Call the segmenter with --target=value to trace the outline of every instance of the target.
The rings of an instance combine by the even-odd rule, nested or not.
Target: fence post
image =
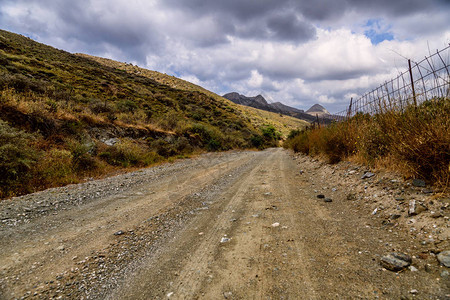
[[[409,69],[410,76],[412,89],[413,95],[414,104],[417,109],[417,104],[415,91],[414,84],[413,76],[412,72],[411,61],[412,60],[408,59]]]
[[[318,114],[316,114],[317,123],[318,125],[318,129],[320,129],[320,124]]]
[[[349,108],[347,114],[347,119],[349,119],[351,115],[352,103],[353,98],[352,97],[349,105]]]

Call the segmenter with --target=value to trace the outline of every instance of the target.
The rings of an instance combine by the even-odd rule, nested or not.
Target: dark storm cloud
[[[273,36],[281,40],[287,40],[299,41],[308,40],[314,38],[315,34],[315,30],[313,26],[307,23],[302,21],[294,14],[278,14],[268,18],[267,24],[268,28]]]
[[[292,10],[293,6],[292,1],[286,0],[272,1],[274,0],[259,0],[241,1],[237,0],[223,1],[218,1],[196,0],[191,1],[173,0],[166,0],[163,5],[167,7],[173,7],[191,15],[194,18],[198,18],[204,15],[214,15],[215,22],[226,31],[218,31],[217,35],[228,35],[251,39],[285,41],[296,43],[306,41],[315,37],[315,28],[310,24],[301,20],[301,15]]]

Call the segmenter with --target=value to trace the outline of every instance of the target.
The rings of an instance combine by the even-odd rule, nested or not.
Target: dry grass
[[[275,127],[277,131],[281,133],[283,138],[286,138],[291,130],[302,129],[310,124],[306,121],[291,117],[246,106],[236,104],[231,101],[220,96],[199,86],[189,82],[169,75],[154,71],[149,70],[127,63],[119,62],[104,58],[82,54],[76,54],[79,56],[91,59],[106,66],[123,70],[129,73],[147,77],[159,83],[170,86],[170,87],[187,91],[195,91],[203,93],[212,98],[219,103],[222,103],[232,109],[234,113],[240,114],[245,118],[250,121],[252,125],[256,128],[269,124]]]
[[[344,159],[350,159],[375,168],[384,168],[400,172],[406,177],[421,178],[440,186],[448,186],[450,178],[450,99],[440,99],[435,101],[428,101],[421,104],[416,110],[412,107],[403,112],[392,111],[373,116],[365,115],[358,115],[348,121],[331,125],[323,128],[300,132],[289,140],[285,145],[297,151],[312,155],[324,155],[332,164]]]

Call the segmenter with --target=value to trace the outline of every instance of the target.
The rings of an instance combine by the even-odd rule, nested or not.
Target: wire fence
[[[436,100],[436,101],[450,98],[450,45],[445,48],[437,51],[418,62],[408,60],[408,69],[389,81],[387,81],[376,88],[355,100],[351,99],[348,109],[344,110],[333,115],[332,118],[336,121],[343,121],[358,114],[368,114],[373,115],[383,113],[389,111],[402,111],[413,104],[416,107],[425,101]]]

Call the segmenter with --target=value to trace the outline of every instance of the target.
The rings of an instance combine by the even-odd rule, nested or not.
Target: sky
[[[450,43],[450,0],[208,0],[0,0],[0,28],[30,37],[40,42],[74,53],[85,53],[131,63],[142,67],[176,76],[202,86],[220,95],[230,92],[236,92],[249,96],[263,95],[269,102],[280,102],[305,110],[316,103],[323,104],[331,113],[345,109],[351,97],[355,98],[388,80],[407,68],[407,57],[417,62],[430,53],[443,48]]]

